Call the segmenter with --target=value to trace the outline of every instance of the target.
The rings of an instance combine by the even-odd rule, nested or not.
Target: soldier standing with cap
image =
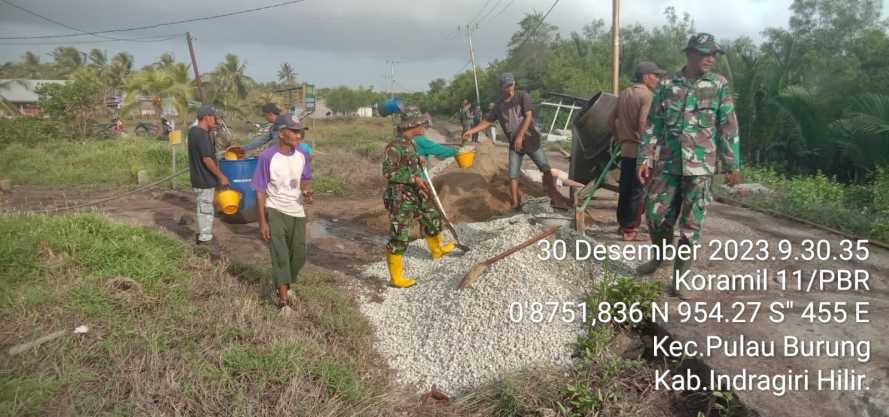
[[[652,92],[657,85],[659,77],[667,73],[652,62],[639,62],[635,76],[635,83],[621,92],[614,110],[609,119],[609,126],[612,132],[614,143],[620,146],[621,157],[620,166],[619,198],[617,212],[618,222],[625,241],[636,240],[643,207],[644,190],[636,175],[637,158],[641,141],[641,137],[647,126],[649,113],[653,97]]]
[[[655,90],[648,127],[643,135],[637,172],[640,182],[648,185],[645,209],[652,241],[662,247],[672,244],[674,223],[679,219],[680,233],[679,247],[698,244],[707,207],[712,199],[711,189],[713,174],[726,173],[726,183],[732,187],[740,181],[740,161],[738,125],[731,92],[726,78],[712,71],[718,54],[724,53],[711,34],[699,33],[690,38],[686,48],[687,64],[678,73],[662,78]],[[680,295],[676,286],[677,277],[690,269],[692,260],[677,257],[674,262],[673,280],[668,292],[672,295]],[[637,272],[645,274],[654,272],[664,260],[662,255],[640,266]]]
[[[389,213],[390,227],[390,237],[387,246],[387,262],[391,285],[398,288],[406,288],[415,285],[416,280],[403,277],[403,255],[410,240],[410,229],[415,218],[418,218],[433,260],[438,259],[455,248],[453,243],[442,244],[443,240],[441,229],[442,216],[429,201],[432,196],[423,174],[423,158],[419,156],[413,140],[418,136],[422,136],[430,122],[429,116],[421,113],[416,107],[408,107],[401,115],[397,130],[400,136],[386,146],[382,172],[388,182],[383,197],[385,207]]]

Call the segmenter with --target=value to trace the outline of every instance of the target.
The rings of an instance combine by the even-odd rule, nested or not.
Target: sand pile
[[[508,186],[509,182],[507,171],[507,155],[506,148],[499,148],[488,142],[477,144],[475,159],[472,168],[460,168],[455,164],[451,164],[442,172],[434,176],[433,181],[440,198],[449,218],[456,223],[485,221],[495,217],[510,213],[511,200]],[[541,185],[520,177],[520,189],[524,197],[545,195]]]

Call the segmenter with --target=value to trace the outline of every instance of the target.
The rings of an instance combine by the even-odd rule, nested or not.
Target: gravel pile
[[[383,302],[363,301],[360,306],[375,328],[377,338],[376,347],[397,372],[400,382],[415,385],[423,392],[435,384],[446,393],[457,394],[508,373],[536,366],[569,366],[574,343],[583,330],[581,319],[566,323],[559,314],[550,322],[534,323],[529,317],[530,303],[562,302],[578,302],[591,276],[601,276],[598,266],[591,262],[539,260],[540,251],[537,246],[531,246],[493,265],[471,289],[457,290],[457,285],[473,265],[497,254],[539,233],[544,227],[530,224],[528,213],[486,222],[457,225],[461,238],[473,250],[460,257],[458,249],[439,261],[431,261],[423,240],[413,241],[405,255],[405,276],[417,279],[418,285],[408,289],[386,288]],[[365,274],[370,279],[388,280],[388,274],[385,262],[368,265]],[[510,309],[514,302],[522,304],[524,315],[513,309],[515,321],[510,319]]]

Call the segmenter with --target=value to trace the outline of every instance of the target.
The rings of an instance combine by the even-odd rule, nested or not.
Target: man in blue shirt
[[[267,103],[262,108],[263,116],[267,122],[272,124],[269,129],[267,134],[256,137],[252,142],[241,147],[244,151],[248,151],[262,147],[264,147],[270,143],[274,143],[276,127],[275,122],[282,111],[273,103]]]

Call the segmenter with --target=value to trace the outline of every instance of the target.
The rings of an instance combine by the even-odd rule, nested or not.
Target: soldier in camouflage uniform
[[[740,170],[738,125],[731,93],[726,78],[711,71],[717,55],[724,53],[711,34],[700,33],[691,37],[686,48],[687,65],[674,76],[666,76],[659,82],[654,94],[647,131],[643,134],[637,175],[643,184],[648,183],[645,210],[652,242],[662,246],[671,245],[673,240],[673,227],[678,217],[680,232],[679,246],[698,244],[707,207],[712,200],[711,187],[713,174],[726,173],[726,183],[734,186],[740,179]],[[691,267],[691,260],[676,259],[674,263],[673,284],[669,293],[676,296],[675,279]],[[663,255],[641,266],[637,272],[644,274],[652,273],[662,264]]]
[[[421,113],[416,107],[408,107],[400,116],[398,130],[400,137],[387,144],[383,166],[383,175],[388,180],[383,199],[385,207],[389,213],[390,225],[390,237],[387,247],[387,260],[391,285],[398,288],[405,288],[415,285],[415,280],[403,276],[403,255],[410,240],[410,229],[415,218],[419,218],[432,259],[438,259],[455,248],[453,243],[442,245],[441,225],[442,216],[430,201],[431,195],[429,186],[423,178],[423,165],[425,161],[418,155],[413,139],[425,133],[425,129],[430,123],[429,116]]]

